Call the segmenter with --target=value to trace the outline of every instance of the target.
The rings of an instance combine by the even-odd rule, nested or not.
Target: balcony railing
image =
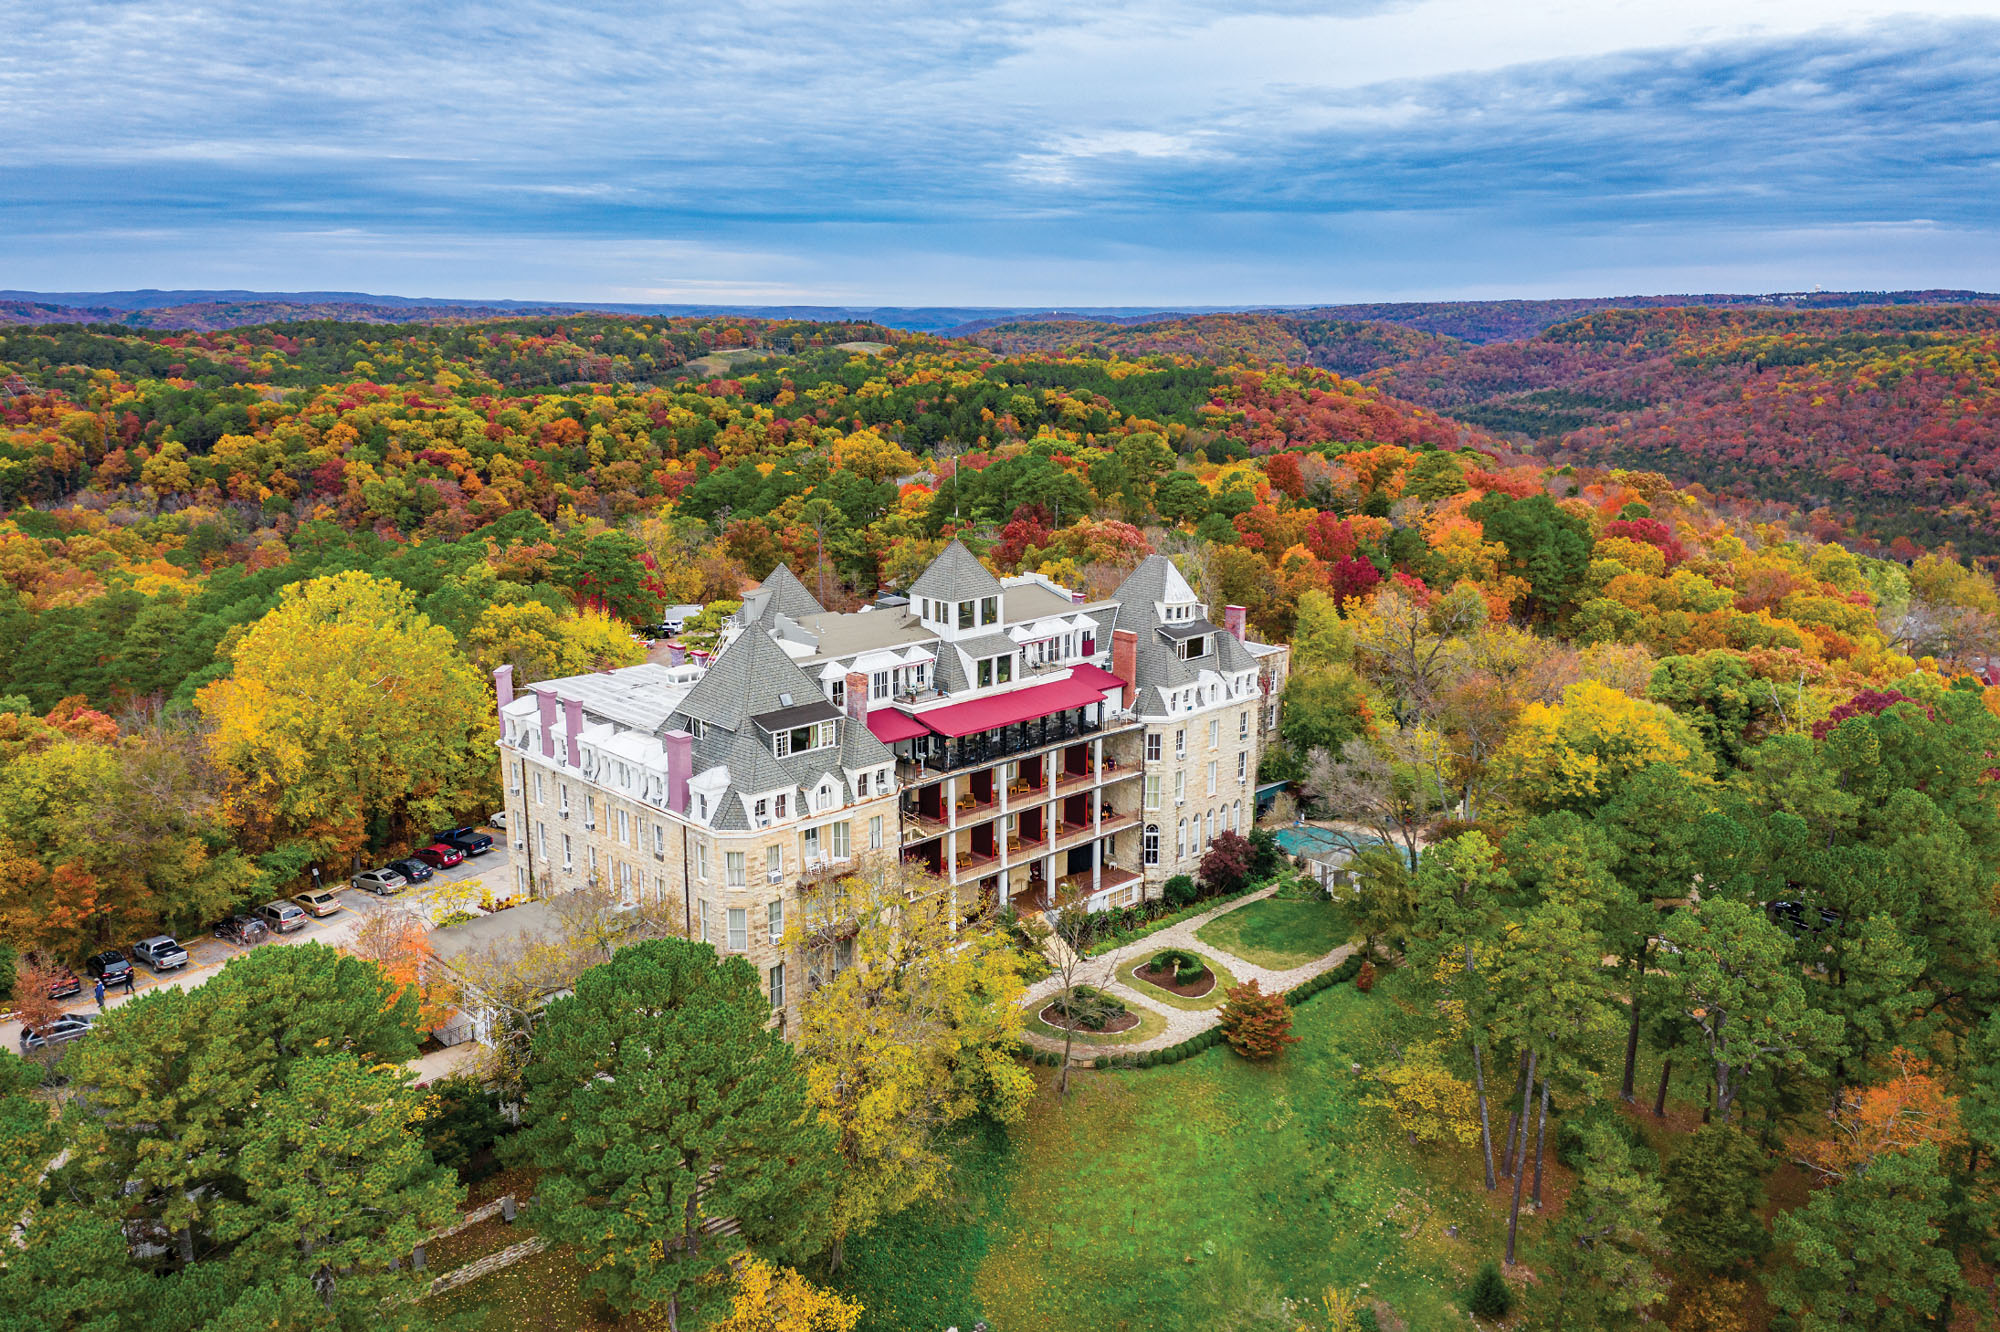
[[[910,765],[919,772],[942,773],[984,766],[998,760],[1079,739],[1137,727],[1137,721],[1114,719],[1108,722],[1086,720],[1077,711],[1040,718],[933,745],[922,757]]]

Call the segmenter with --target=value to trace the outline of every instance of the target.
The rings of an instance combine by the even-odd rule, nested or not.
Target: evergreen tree
[[[1550,1270],[1535,1294],[1540,1323],[1555,1328],[1617,1329],[1632,1326],[1665,1297],[1667,1288],[1652,1264],[1651,1253],[1661,1248],[1660,1228],[1666,1202],[1658,1182],[1635,1168],[1626,1142],[1608,1125],[1594,1124],[1585,1131],[1584,1160],[1576,1182],[1553,1229]]]
[[[1762,1221],[1764,1158],[1750,1138],[1734,1126],[1712,1124],[1700,1128],[1686,1138],[1661,1171],[1668,1204],[1664,1227],[1675,1255],[1685,1263],[1711,1273],[1725,1273],[1758,1260],[1769,1247],[1769,1236]]]
[[[768,1026],[769,1008],[752,967],[739,956],[718,963],[710,946],[667,938],[629,947],[579,978],[574,994],[551,1005],[534,1038],[532,1059],[524,1074],[526,1124],[513,1143],[518,1156],[543,1170],[535,1202],[539,1234],[574,1247],[588,1274],[585,1285],[622,1311],[664,1303],[676,1328],[683,1308],[708,1301],[734,1258],[750,1247],[772,1262],[797,1261],[825,1246],[833,1156],[830,1132],[811,1108],[804,1079],[790,1047]],[[708,1234],[702,1223],[727,1216],[740,1222],[740,1236]]]
[[[1960,1285],[1959,1265],[1939,1242],[1947,1203],[1947,1186],[1935,1144],[1923,1143],[1906,1152],[1886,1152],[1811,1195],[1805,1206],[1780,1216],[1774,1225],[1777,1240],[1788,1249],[1788,1261],[1767,1277],[1772,1303],[1794,1319],[1798,1332],[1827,1332],[1856,1326],[1880,1332],[1914,1332],[1929,1327],[1947,1292]]]

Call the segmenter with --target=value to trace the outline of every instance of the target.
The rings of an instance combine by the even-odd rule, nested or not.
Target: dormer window
[[[1206,655],[1207,636],[1198,634],[1180,642],[1178,646],[1180,659],[1185,660],[1198,658]]]
[[[989,625],[997,623],[999,619],[999,597],[986,597],[981,600],[980,607],[980,625]]]
[[[967,600],[957,603],[957,627],[963,630],[975,627],[974,616],[975,602]]]

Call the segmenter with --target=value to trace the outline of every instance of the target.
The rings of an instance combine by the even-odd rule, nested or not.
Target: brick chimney
[[[689,805],[689,784],[691,776],[693,736],[688,731],[668,731],[662,738],[667,760],[667,789],[668,807],[678,813],[686,813]]]
[[[567,759],[569,766],[580,769],[581,765],[580,732],[583,724],[581,700],[576,699],[564,699],[563,703],[567,736]]]
[[[869,688],[869,677],[865,672],[849,672],[845,678],[845,709],[848,717],[865,724],[870,711]]]
[[[1086,594],[1082,591],[1071,591],[1071,603],[1079,605],[1084,604],[1086,600]]]
[[[1122,697],[1122,706],[1129,709],[1132,705],[1136,695],[1135,681],[1136,677],[1137,636],[1134,630],[1114,629],[1112,635],[1112,673],[1120,678],[1125,685]]]
[[[1245,640],[1247,611],[1243,605],[1227,605],[1225,609],[1224,623],[1228,631],[1241,642]]]
[[[503,664],[492,671],[496,690],[497,708],[502,711],[513,701],[514,695],[512,680],[514,666],[510,664]]]
[[[534,689],[538,708],[538,723],[541,733],[541,753],[544,758],[552,758],[554,754],[553,739],[557,708],[556,699],[552,692],[541,689]]]

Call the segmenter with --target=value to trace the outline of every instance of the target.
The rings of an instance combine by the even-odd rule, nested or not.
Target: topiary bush
[[[1169,878],[1163,888],[1163,900],[1174,910],[1190,905],[1197,899],[1198,891],[1193,878],[1185,874],[1180,874]]]
[[[1183,986],[1196,984],[1208,974],[1207,967],[1199,956],[1187,950],[1171,948],[1162,951],[1154,956],[1148,965],[1152,970],[1172,972],[1174,983]]]
[[[1514,1296],[1495,1263],[1488,1261],[1479,1269],[1469,1293],[1468,1308],[1471,1313],[1481,1318],[1496,1319],[1506,1317],[1513,1309]]]

